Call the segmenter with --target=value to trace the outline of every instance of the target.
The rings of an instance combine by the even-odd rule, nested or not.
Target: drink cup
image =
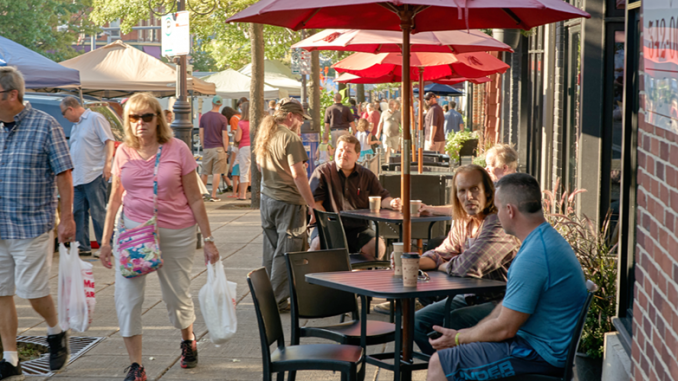
[[[419,210],[422,204],[422,201],[420,200],[411,200],[410,203],[410,209],[411,217],[419,217],[420,215]]]
[[[405,253],[401,255],[402,259],[402,269],[403,283],[404,287],[416,287],[417,283],[419,264],[420,257],[418,253]]]
[[[369,196],[369,208],[371,212],[375,212],[376,213],[380,211],[381,205],[381,196]]]
[[[394,259],[394,275],[397,276],[402,276],[402,260],[401,256],[403,252],[404,244],[402,243],[393,243],[393,251],[392,255]]]

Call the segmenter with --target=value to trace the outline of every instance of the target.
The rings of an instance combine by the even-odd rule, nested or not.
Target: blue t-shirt
[[[587,296],[587,291],[582,268],[571,247],[563,237],[549,223],[544,222],[527,236],[509,269],[506,294],[502,306],[517,311],[531,315],[518,331],[517,335],[525,339],[545,361],[556,367],[564,367],[568,348],[576,321]]]
[[[463,122],[463,119],[461,114],[455,110],[451,108],[445,115],[445,125],[444,123],[445,137],[451,132],[458,132],[462,129],[460,127]]]

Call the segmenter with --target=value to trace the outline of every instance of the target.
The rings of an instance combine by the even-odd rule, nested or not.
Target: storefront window
[[[568,93],[568,113],[567,136],[565,153],[566,171],[565,181],[566,190],[571,191],[576,188],[577,180],[577,166],[579,155],[579,143],[581,135],[580,100],[581,96],[580,92],[581,84],[581,30],[577,27],[570,30],[569,56]]]
[[[613,104],[611,109],[612,111],[612,138],[610,174],[610,202],[609,209],[612,214],[612,219],[615,223],[619,214],[619,206],[621,171],[622,143],[623,133],[622,117],[623,113],[624,66],[624,46],[625,32],[622,30],[614,32],[613,63],[614,67],[612,89]]]

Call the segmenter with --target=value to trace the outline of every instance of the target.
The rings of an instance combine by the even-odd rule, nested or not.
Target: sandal
[[[217,202],[222,201],[218,198],[211,197],[209,201],[212,202]]]

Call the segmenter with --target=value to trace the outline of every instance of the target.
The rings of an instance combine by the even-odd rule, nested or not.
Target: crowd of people
[[[125,381],[147,380],[143,364],[141,311],[146,287],[146,276],[126,277],[121,270],[116,230],[155,226],[164,265],[156,271],[170,322],[180,333],[180,367],[192,368],[198,365],[198,350],[193,328],[195,314],[189,286],[198,228],[204,238],[204,263],[216,263],[220,258],[198,183],[213,175],[211,201],[218,201],[216,190],[224,174],[232,173],[233,196],[244,200],[250,179],[250,148],[249,101],[240,99],[236,108],[224,107],[222,97],[212,97],[212,109],[200,119],[200,142],[204,148],[201,180],[197,174],[197,163],[189,147],[174,136],[158,100],[148,92],[132,95],[124,106],[124,140],[116,151],[109,123],[101,115],[87,109],[74,97],[65,97],[61,104],[62,115],[74,124],[68,142],[57,120],[23,101],[25,88],[22,73],[11,67],[0,67],[0,214],[0,334],[3,346],[0,380],[22,377],[16,342],[18,319],[13,295],[25,298],[46,322],[51,370],[62,370],[68,360],[68,334],[60,326],[48,283],[58,205],[57,239],[61,244],[78,241],[82,255],[91,251],[87,225],[91,216],[102,266],[115,271],[115,308],[130,364]],[[499,143],[486,152],[486,167],[467,165],[457,168],[452,179],[452,205],[421,205],[420,213],[449,214],[454,218],[448,234],[430,242],[419,263],[422,270],[446,272],[449,276],[480,278],[507,281],[506,293],[485,295],[461,294],[450,300],[421,300],[423,307],[415,313],[415,343],[430,356],[428,380],[489,379],[531,373],[561,375],[574,323],[587,295],[583,272],[569,244],[543,218],[540,186],[531,175],[516,173],[518,155],[512,147]],[[369,196],[380,196],[383,207],[401,210],[401,199],[392,197],[371,171],[358,163],[360,157],[371,153],[375,144],[397,151],[400,121],[398,101],[345,106],[337,94],[324,119],[326,133],[316,155],[324,161],[307,177],[306,164],[309,159],[299,133],[302,122],[311,118],[297,100],[289,97],[273,103],[257,129],[253,152],[261,177],[262,262],[270,278],[279,312],[289,311],[289,282],[283,253],[320,249],[316,229],[307,235],[315,220],[313,209],[336,212],[369,208]],[[440,150],[446,132],[464,128],[462,119],[437,104],[437,96],[427,93],[426,148]],[[375,259],[385,257],[386,244],[365,221],[344,219],[349,252]],[[388,304],[374,307],[389,312]]]

